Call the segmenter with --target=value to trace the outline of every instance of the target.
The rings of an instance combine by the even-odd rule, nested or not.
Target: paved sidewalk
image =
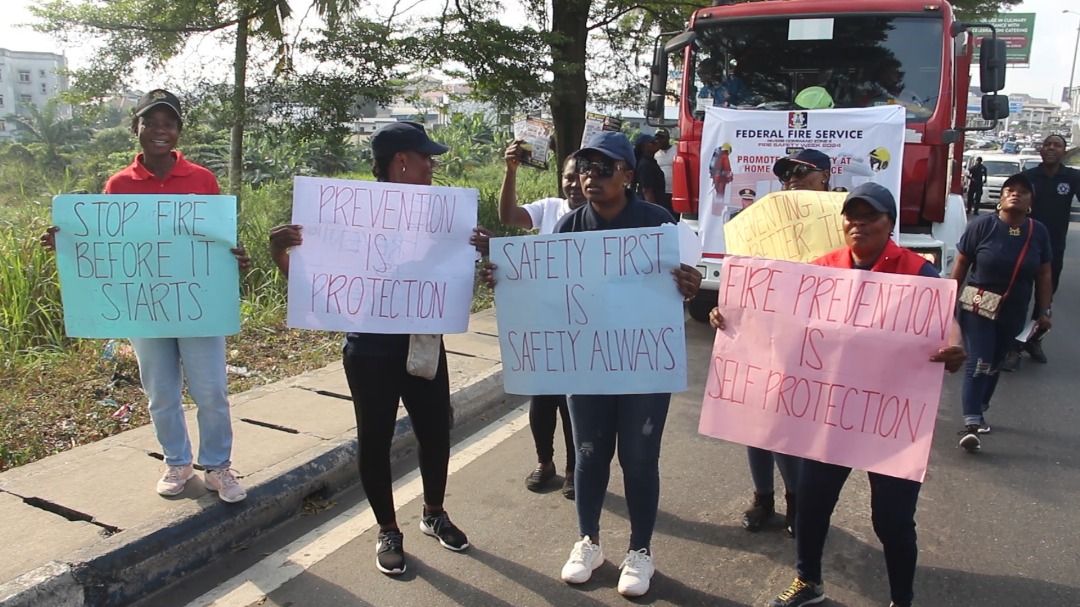
[[[340,363],[231,396],[235,434],[233,462],[249,492],[245,502],[227,505],[205,489],[199,473],[179,496],[166,500],[153,491],[163,466],[159,446],[149,425],[0,474],[0,546],[6,546],[0,564],[0,607],[120,605],[168,584],[206,564],[223,551],[248,542],[253,536],[298,513],[308,495],[327,495],[357,481],[355,420],[347,384]],[[456,423],[467,422],[505,401],[494,309],[472,315],[468,333],[445,336]],[[411,427],[401,408],[393,451],[398,456],[412,448]],[[198,443],[194,409],[186,414],[194,445]]]

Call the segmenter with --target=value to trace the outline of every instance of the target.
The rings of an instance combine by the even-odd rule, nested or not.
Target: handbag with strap
[[[441,346],[441,334],[410,334],[408,354],[406,362],[406,370],[411,375],[430,380],[434,378],[439,366]]]
[[[970,285],[966,285],[961,291],[958,299],[961,309],[982,316],[991,320],[996,320],[1002,304],[1008,297],[1014,284],[1024,258],[1027,252],[1034,229],[1033,220],[1029,218],[1028,223],[1029,231],[1024,245],[1019,255],[1005,294],[999,294],[992,291]]]

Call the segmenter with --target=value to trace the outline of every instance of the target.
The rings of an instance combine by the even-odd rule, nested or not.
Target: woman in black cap
[[[846,245],[813,261],[814,265],[899,274],[939,277],[934,266],[917,254],[895,244],[890,238],[896,222],[896,201],[887,189],[872,181],[852,189],[842,208],[844,233]],[[797,577],[791,585],[768,603],[768,607],[799,607],[821,603],[825,598],[822,570],[822,559],[831,516],[851,468],[803,458],[798,487],[798,515],[795,522],[796,566]],[[871,495],[871,516],[874,530],[882,544],[893,607],[911,607],[918,551],[914,518],[921,485],[916,481],[868,472]],[[956,325],[945,344],[929,360],[944,363],[946,371],[955,372],[962,366],[966,356]],[[710,322],[717,329],[725,329],[725,320],[719,308],[712,310]],[[888,369],[884,353],[881,368]]]
[[[774,462],[785,485],[785,528],[789,534],[794,534],[794,523],[797,511],[797,492],[801,458],[754,447],[748,445],[747,452],[749,467],[754,487],[754,492],[751,507],[744,512],[742,523],[745,529],[752,532],[760,531],[775,513],[775,491],[773,471]],[[795,155],[777,160],[772,170],[782,184],[784,190],[828,191],[831,164],[829,156],[815,149],[803,149]]]
[[[1028,319],[1027,310],[1033,290],[1039,315],[1035,323],[1040,331],[1048,330],[1051,324],[1052,276],[1051,263],[1053,259],[1049,234],[1044,224],[1030,218],[1035,187],[1025,173],[1017,173],[1003,183],[997,213],[978,216],[969,223],[957,245],[957,257],[951,275],[961,286],[967,278],[968,284],[961,293],[958,318],[970,356],[966,365],[961,398],[965,428],[961,431],[960,446],[971,453],[981,449],[980,434],[990,433],[990,427],[984,418],[1000,376],[1000,368],[1016,336],[1020,334]]]
[[[657,515],[659,496],[659,460],[662,437],[670,401],[671,393],[610,395],[568,395],[577,456],[575,478],[579,536],[561,573],[562,580],[571,584],[584,584],[604,561],[599,539],[600,520],[610,475],[611,461],[617,452],[622,470],[631,530],[628,551],[622,561],[617,590],[625,596],[641,596],[648,591],[655,570],[650,546]],[[630,188],[635,158],[633,148],[625,136],[617,132],[600,132],[590,139],[587,146],[575,153],[577,171],[588,204],[564,216],[555,229],[555,233],[564,233],[631,228],[653,227],[675,222],[669,212],[635,196]],[[677,289],[687,300],[696,295],[702,276],[694,267],[684,264],[672,272]],[[494,287],[493,264],[487,264],[481,272],[481,280]]]
[[[193,454],[182,403],[184,381],[198,409],[199,445],[198,462],[204,470],[204,486],[230,504],[246,498],[246,490],[231,469],[233,435],[227,385],[225,336],[203,337],[130,338],[138,361],[141,383],[147,396],[155,435],[162,447],[166,469],[156,486],[158,495],[169,497],[180,495],[195,472]],[[215,175],[208,169],[188,160],[176,148],[183,126],[181,103],[173,93],[159,88],[144,95],[136,106],[131,127],[142,150],[131,164],[107,179],[105,194],[177,194],[218,195],[220,191]],[[246,270],[251,262],[241,245],[232,250],[241,270]],[[57,227],[53,226],[40,238],[43,246],[54,250]]]
[[[795,155],[777,160],[773,168],[774,173],[783,185],[783,190],[829,191],[829,183],[831,172],[831,162],[828,155],[816,149],[803,149]]]
[[[402,532],[397,523],[392,490],[390,452],[400,399],[407,410],[418,445],[419,464],[424,488],[424,506],[419,528],[426,534],[437,538],[446,549],[464,551],[469,545],[465,533],[452,523],[443,507],[449,463],[451,410],[446,353],[440,338],[437,370],[432,380],[412,375],[406,369],[410,345],[410,335],[349,332],[346,338],[343,354],[344,368],[354,405],[359,442],[358,463],[362,485],[379,525],[375,562],[378,570],[391,576],[406,571]],[[378,181],[417,185],[431,185],[437,156],[450,150],[429,138],[422,125],[411,122],[398,122],[379,128],[370,139],[374,157],[373,172]],[[270,237],[273,258],[283,273],[288,274],[289,262],[288,249],[302,244],[301,225],[282,225],[271,230]],[[478,228],[469,242],[486,254],[487,235]]]

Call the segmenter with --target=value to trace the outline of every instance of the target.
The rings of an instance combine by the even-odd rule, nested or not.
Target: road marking
[[[186,607],[246,607],[268,595],[376,525],[376,521],[367,501],[367,499],[256,563],[246,570],[190,603]],[[448,468],[448,475],[452,475],[526,426],[528,422],[527,404],[513,410],[453,448]],[[394,504],[403,505],[423,495],[422,480],[418,469],[414,469],[394,483]]]

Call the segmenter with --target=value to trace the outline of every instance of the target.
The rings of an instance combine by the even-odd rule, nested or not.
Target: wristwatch
[[[1046,316],[1048,317],[1052,317],[1052,310],[1051,308],[1048,308],[1041,310],[1041,314]]]

